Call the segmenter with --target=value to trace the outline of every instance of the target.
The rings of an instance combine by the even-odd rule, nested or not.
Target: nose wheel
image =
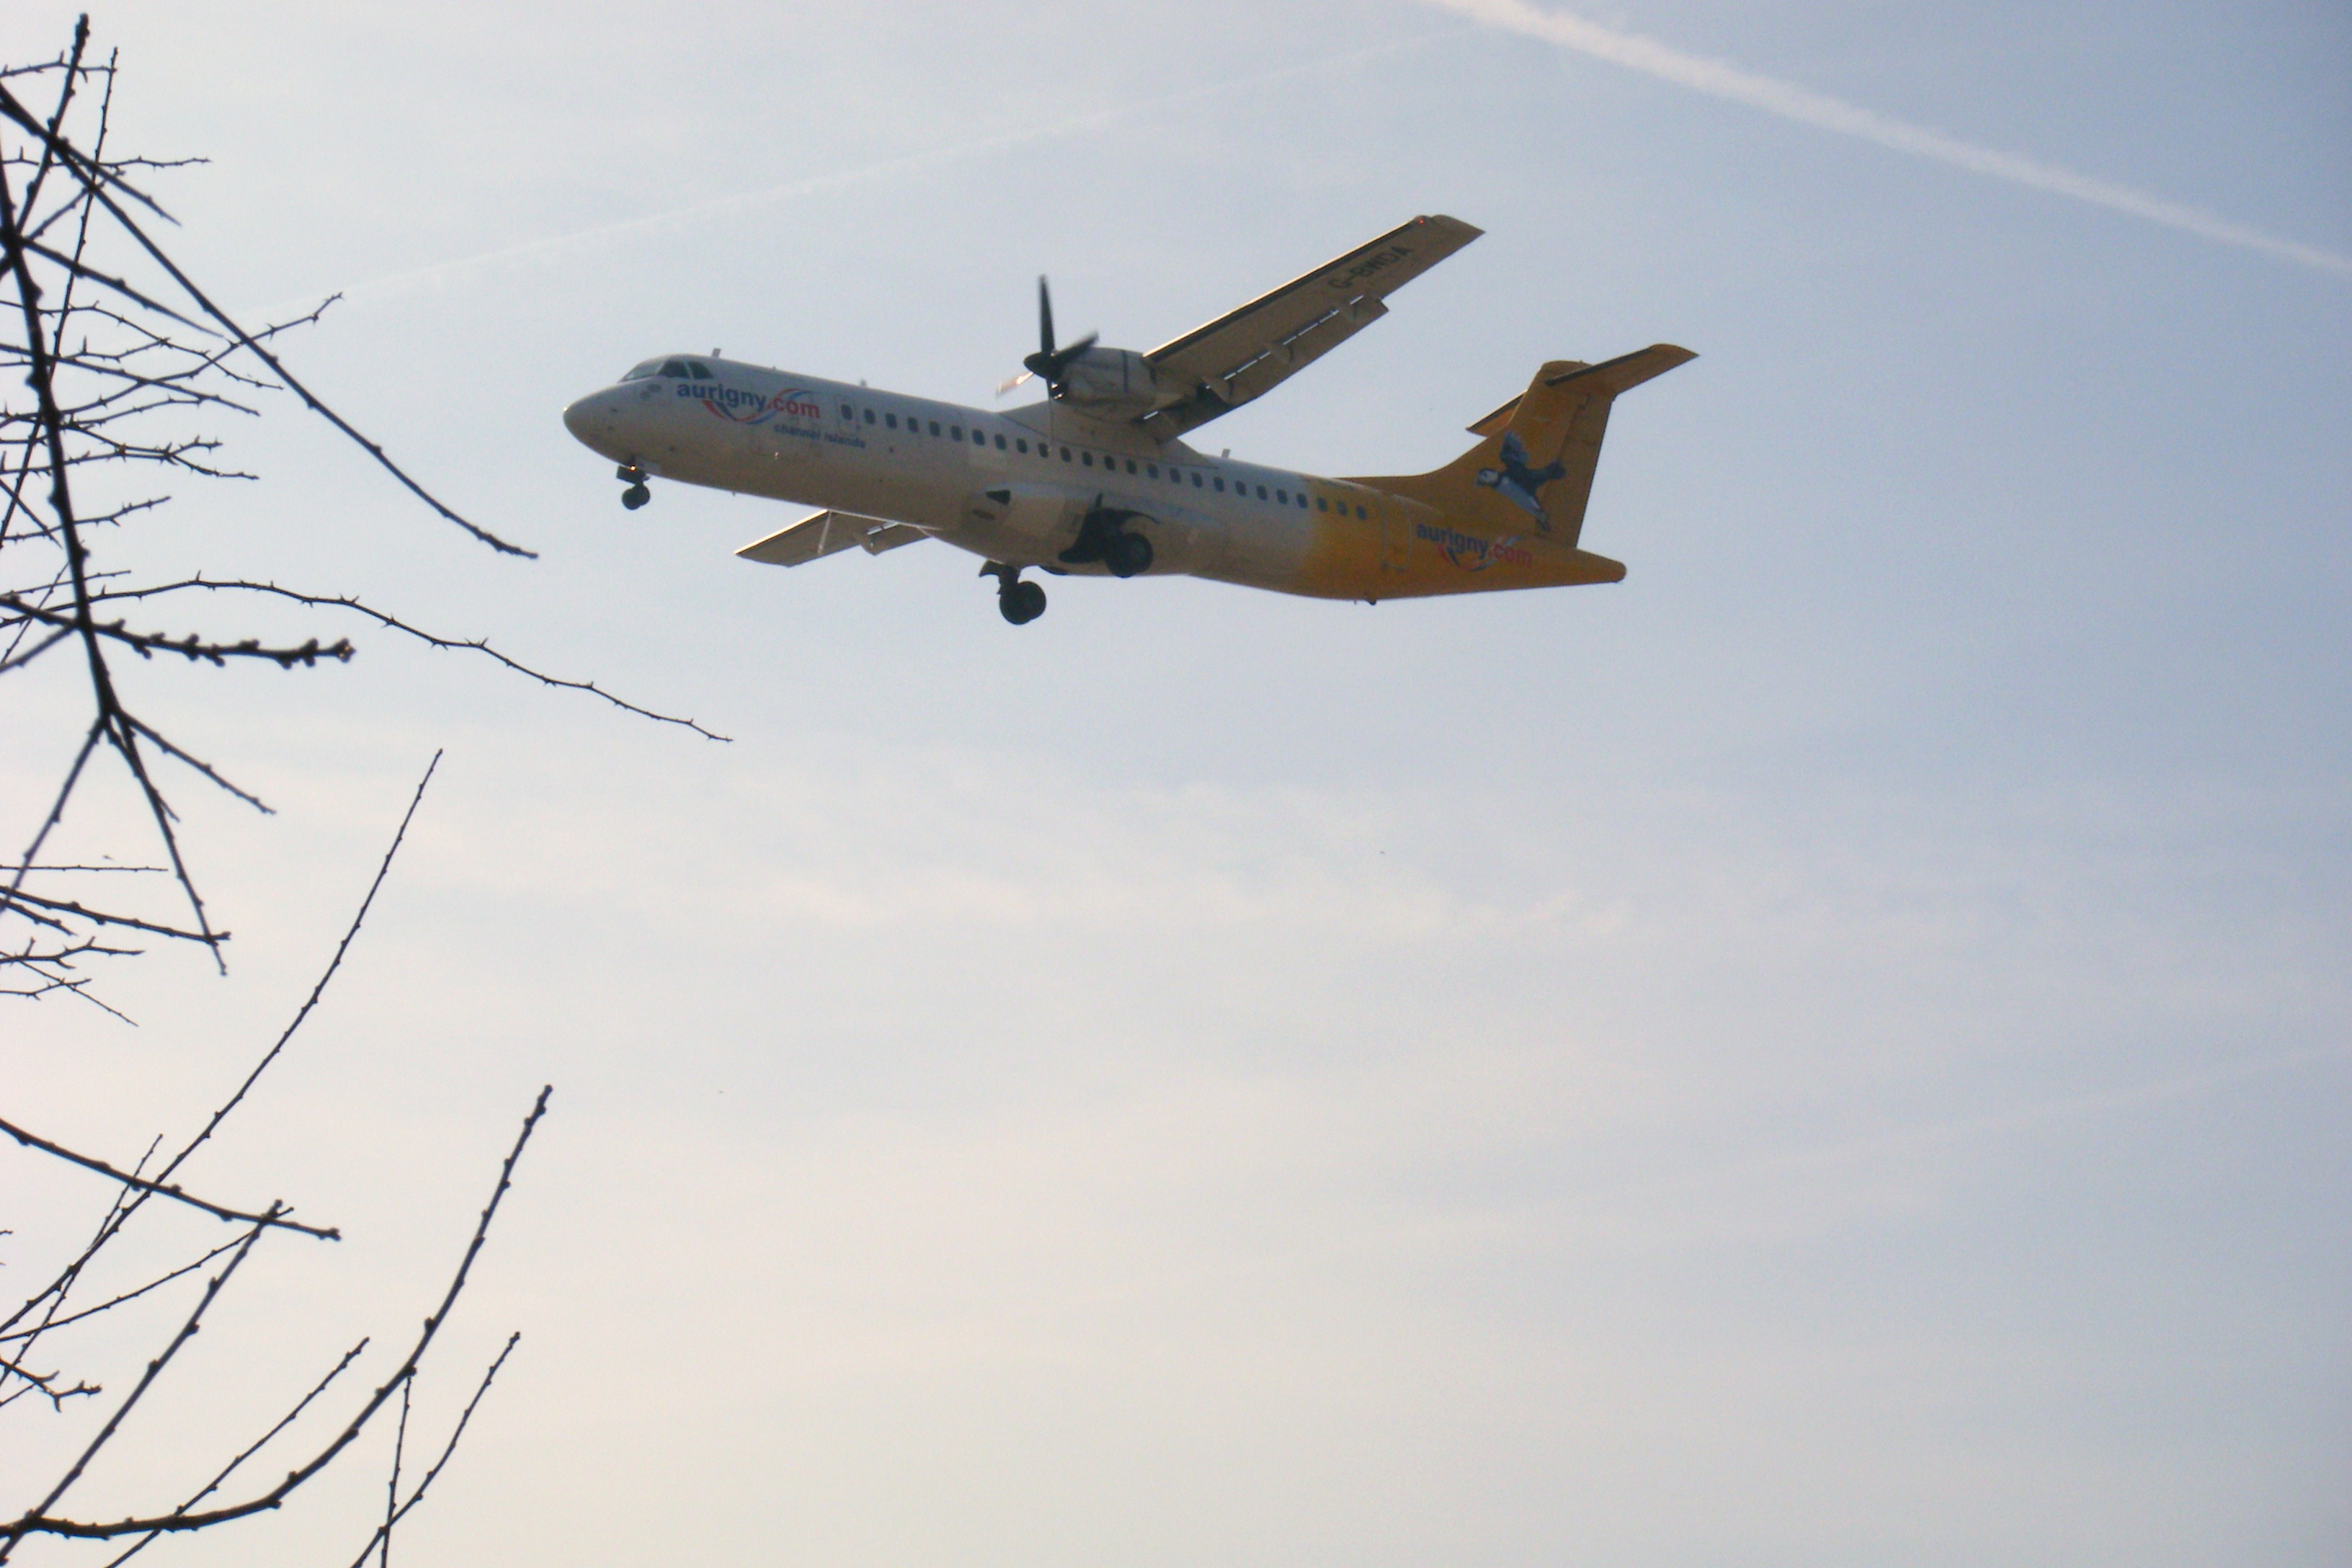
[[[634,510],[644,507],[650,500],[650,491],[646,482],[648,476],[639,465],[632,462],[621,465],[616,470],[616,478],[627,482],[620,499],[625,508]]]
[[[1009,624],[1019,626],[1034,621],[1045,613],[1048,602],[1043,585],[1020,579],[1021,568],[991,561],[982,566],[980,575],[994,575],[999,579],[999,611]]]

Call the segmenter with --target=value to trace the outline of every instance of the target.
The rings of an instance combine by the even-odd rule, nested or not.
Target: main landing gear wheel
[[[999,581],[999,607],[1003,618],[1013,626],[1024,625],[1043,616],[1046,607],[1046,594],[1040,584],[1021,580],[1019,567],[995,562],[986,562],[982,568],[980,575],[994,575]]]
[[[622,493],[622,503],[627,510],[634,510],[644,507],[650,500],[650,490],[646,481],[648,477],[645,470],[635,461],[620,465],[616,470],[616,478],[625,481],[627,486]]]
[[[1149,570],[1154,561],[1154,552],[1149,540],[1139,534],[1122,531],[1108,537],[1104,545],[1104,558],[1107,568],[1113,575],[1124,579],[1143,574]]]
[[[1000,611],[1007,622],[1016,626],[1024,625],[1041,616],[1046,611],[1047,596],[1042,586],[1033,582],[1016,581],[1000,593]]]

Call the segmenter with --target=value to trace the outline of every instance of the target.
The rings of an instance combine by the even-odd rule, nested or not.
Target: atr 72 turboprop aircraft
[[[1045,401],[1001,414],[681,353],[650,359],[564,410],[564,424],[586,446],[618,463],[625,507],[645,506],[654,477],[826,508],[736,552],[752,561],[792,567],[857,544],[874,554],[933,536],[982,557],[1006,621],[1025,625],[1045,610],[1044,587],[1020,576],[1030,566],[1052,574],[1188,574],[1297,595],[1361,600],[1621,581],[1623,564],[1578,547],[1610,405],[1616,395],[1696,356],[1664,343],[1598,364],[1546,363],[1525,391],[1468,427],[1479,443],[1444,468],[1408,477],[1328,479],[1201,454],[1182,439],[1198,426],[1259,396],[1386,312],[1386,296],[1477,237],[1482,230],[1440,215],[1412,221],[1149,353],[1099,347],[1095,333],[1057,348],[1045,279],[1039,285],[1041,346],[999,395],[1034,375],[1045,384]]]

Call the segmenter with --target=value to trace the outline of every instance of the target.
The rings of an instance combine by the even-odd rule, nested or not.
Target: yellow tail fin
[[[1617,395],[1697,356],[1675,345],[1659,344],[1597,365],[1573,362],[1549,362],[1539,370],[1525,392],[1468,427],[1483,440],[1452,463],[1429,474],[1355,480],[1437,507],[1454,518],[1506,533],[1534,532],[1572,548],[1578,542],[1612,404]]]

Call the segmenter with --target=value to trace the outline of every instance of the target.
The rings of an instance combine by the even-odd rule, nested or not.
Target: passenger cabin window
[[[1295,503],[1299,510],[1306,510],[1307,503],[1307,499],[1305,493],[1301,492],[1296,498]]]
[[[1267,489],[1264,484],[1257,485],[1255,490],[1257,499],[1264,500],[1267,499]]]
[[[1213,480],[1213,490],[1218,493],[1223,493],[1226,489],[1225,480],[1220,476]]]
[[[1328,510],[1328,504],[1324,497],[1317,496],[1316,500],[1316,510],[1320,511]]]
[[[934,437],[940,436],[940,426],[937,420],[929,421],[929,434]]]
[[[876,412],[870,408],[864,410],[863,418],[866,424],[871,425],[876,422]]]
[[[1001,433],[995,436],[994,440],[995,447],[1001,451],[1007,449],[1007,440]]]
[[[1081,454],[1081,461],[1084,466],[1092,467],[1094,462],[1093,455],[1089,452]]]
[[[1137,464],[1133,458],[1125,459],[1125,472],[1130,475],[1137,473]]]
[[[1198,471],[1191,473],[1191,482],[1193,488],[1202,488],[1202,477]],[[1222,482],[1218,487],[1222,489]]]
[[[840,406],[841,417],[845,420],[854,420],[855,415],[852,406],[845,404]]]
[[[1146,468],[1148,478],[1159,479],[1159,469],[1157,465],[1147,464]]]
[[[896,429],[898,426],[898,419],[895,413],[886,414],[885,420],[886,424],[889,428]]]
[[[1072,449],[1066,446],[1060,448],[1061,459],[1066,463],[1072,459]]]
[[[1368,520],[1368,514],[1364,506],[1359,504],[1354,508],[1355,515],[1359,520]]]
[[[1014,445],[1018,452],[1022,455],[1027,455],[1029,447],[1025,438],[1016,438]]]

